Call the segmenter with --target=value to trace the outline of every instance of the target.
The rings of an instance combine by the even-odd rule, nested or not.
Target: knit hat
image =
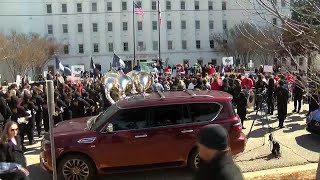
[[[210,125],[208,125],[202,128],[200,131],[198,139],[198,142],[203,145],[210,149],[219,150],[224,150],[228,148],[228,134],[226,130],[220,125],[214,124]]]

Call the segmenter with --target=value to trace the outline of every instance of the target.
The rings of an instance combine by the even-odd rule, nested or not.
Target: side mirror
[[[112,122],[111,124],[110,122],[107,126],[107,127],[106,131],[109,132],[113,132],[114,130]]]

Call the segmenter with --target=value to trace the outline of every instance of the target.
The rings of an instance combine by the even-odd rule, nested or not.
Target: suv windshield
[[[120,109],[114,104],[115,105],[112,105],[106,110],[102,113],[94,120],[92,125],[91,128],[92,129],[94,130],[98,128],[102,125],[114,114]]]

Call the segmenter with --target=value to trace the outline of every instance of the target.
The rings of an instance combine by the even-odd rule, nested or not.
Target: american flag
[[[142,16],[140,17],[144,17],[144,13],[145,14],[142,8],[134,2],[133,1],[134,5],[134,8],[135,14],[138,14]]]

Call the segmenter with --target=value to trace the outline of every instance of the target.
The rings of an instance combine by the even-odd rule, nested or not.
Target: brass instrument
[[[144,95],[151,86],[153,82],[152,76],[151,73],[144,72],[132,71],[126,74],[122,75],[115,71],[110,71],[103,76],[103,83],[105,90],[106,98],[113,104],[119,100],[127,96],[129,96],[138,93],[144,93]]]

